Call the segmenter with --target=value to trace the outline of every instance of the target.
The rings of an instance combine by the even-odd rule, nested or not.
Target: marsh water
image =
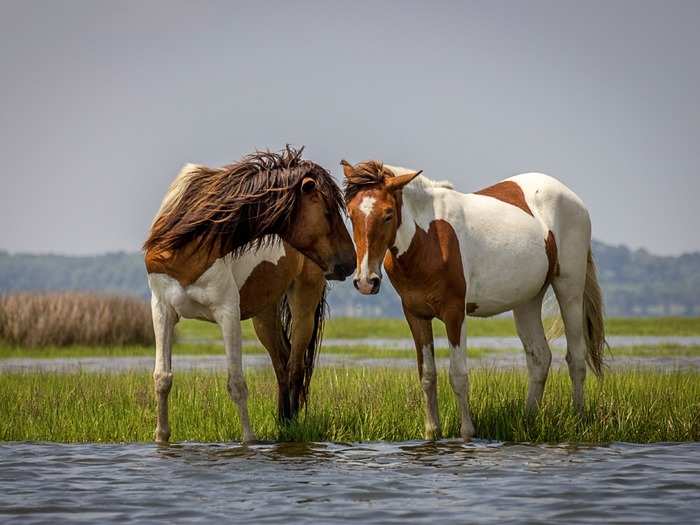
[[[535,446],[482,442],[467,444],[455,441],[431,443],[417,442],[344,444],[322,443],[201,444],[191,443],[160,446],[146,444],[80,445],[0,443],[0,521],[28,523],[155,521],[265,523],[492,523],[691,523],[700,521],[700,444],[612,445],[604,447]]]
[[[10,358],[0,360],[0,372],[31,370],[62,372],[84,371],[89,372],[122,372],[132,370],[152,370],[154,356],[123,357],[39,358]],[[615,336],[608,339],[613,351],[611,356],[606,357],[607,364],[612,367],[652,367],[669,369],[700,368],[700,356],[667,354],[656,356],[615,356],[614,349],[619,347],[672,345],[679,346],[700,346],[700,336],[670,336],[660,337],[652,336]],[[322,366],[379,367],[415,368],[414,344],[411,339],[398,338],[390,339],[364,338],[360,339],[325,339],[323,345],[338,347],[368,346],[396,352],[394,356],[382,358],[362,357],[338,353],[325,353],[321,351],[319,362]],[[471,368],[484,367],[509,368],[525,366],[525,352],[503,350],[523,348],[517,337],[474,337],[469,340],[469,347],[486,349],[476,356],[469,356],[468,363]],[[227,363],[222,349],[218,355],[182,355],[175,351],[173,357],[174,370],[226,370]],[[244,367],[270,367],[270,361],[267,354],[244,354]],[[552,349],[561,351],[553,353],[553,367],[564,366],[563,339],[552,342]],[[436,348],[447,348],[447,340],[438,338],[436,342]],[[190,340],[182,342],[195,343],[217,343],[212,339]],[[447,367],[448,359],[436,359],[440,367]],[[255,346],[254,342],[246,340],[246,345]]]

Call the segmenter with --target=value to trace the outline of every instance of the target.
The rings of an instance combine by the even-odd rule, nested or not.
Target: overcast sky
[[[131,2],[1,1],[0,6],[0,250],[79,254],[138,249],[169,182],[185,161],[218,165],[232,161],[255,148],[278,149],[287,142],[307,146],[306,155],[340,176],[339,160],[381,159],[391,164],[423,169],[430,178],[452,180],[460,191],[473,191],[521,171],[541,171],[560,178],[583,198],[591,212],[595,238],[667,254],[699,250],[700,140],[700,2],[590,2],[315,2]]]

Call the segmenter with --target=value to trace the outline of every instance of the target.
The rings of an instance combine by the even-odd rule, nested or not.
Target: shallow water
[[[344,444],[314,443],[281,443],[246,446],[237,444],[119,445],[77,445],[10,443],[0,444],[0,521],[21,518],[23,523],[48,522],[121,522],[128,518],[142,521],[167,520],[180,522],[299,523],[404,523],[487,522],[596,523],[696,523],[700,516],[700,443],[644,445],[615,444],[605,447],[504,445],[499,443],[445,441],[437,443],[420,442]]]
[[[612,348],[636,346],[655,346],[666,345],[689,346],[700,346],[700,336],[607,336],[607,341]],[[323,338],[324,346],[338,346],[342,347],[363,346],[381,347],[387,349],[414,349],[414,342],[412,338],[393,338],[368,337],[364,338]],[[523,348],[519,338],[514,336],[476,336],[468,338],[468,346],[472,348],[505,349]],[[179,339],[182,343],[201,344],[222,343],[222,340],[207,338],[190,338],[184,337]],[[550,342],[550,348],[564,350],[567,342],[563,336]],[[448,340],[443,337],[435,337],[434,342],[435,348],[449,348]],[[261,346],[257,340],[246,340],[245,344]]]
[[[136,357],[92,357],[70,358],[16,358],[0,359],[0,372],[44,371],[49,372],[105,372],[116,373],[130,371],[149,371],[153,369],[154,356],[138,356]],[[700,356],[666,356],[655,357],[638,357],[632,356],[606,357],[606,365],[615,368],[656,368],[665,370],[700,369]],[[359,357],[350,355],[321,353],[319,360],[320,366],[415,368],[416,362],[412,351],[397,351],[397,357],[384,358]],[[203,371],[226,371],[227,362],[222,350],[221,355],[173,355],[172,364],[175,371],[198,370]],[[509,368],[526,366],[525,355],[522,351],[507,352],[498,351],[474,358],[468,357],[468,368]],[[270,358],[265,354],[244,355],[243,362],[245,368],[271,367]],[[554,369],[566,367],[564,353],[553,353],[552,364]],[[447,368],[449,360],[445,358],[437,358],[436,362],[439,368]]]

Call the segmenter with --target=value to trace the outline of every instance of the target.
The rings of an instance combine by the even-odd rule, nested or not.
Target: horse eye
[[[387,214],[384,219],[384,222],[388,223],[389,222],[393,219],[393,214],[389,213],[391,214]]]

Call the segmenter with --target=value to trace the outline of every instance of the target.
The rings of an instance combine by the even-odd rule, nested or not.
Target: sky
[[[451,180],[460,191],[474,191],[519,172],[540,171],[559,178],[583,199],[590,211],[595,239],[667,255],[700,250],[698,207],[700,178],[700,2],[595,1],[449,2],[210,2],[2,1],[0,8],[0,248],[14,252],[86,254],[139,249],[168,184],[186,161],[220,166],[258,148],[280,149],[285,144],[306,145],[306,155],[341,177],[340,160],[380,159],[390,164],[422,169],[429,178]]]

